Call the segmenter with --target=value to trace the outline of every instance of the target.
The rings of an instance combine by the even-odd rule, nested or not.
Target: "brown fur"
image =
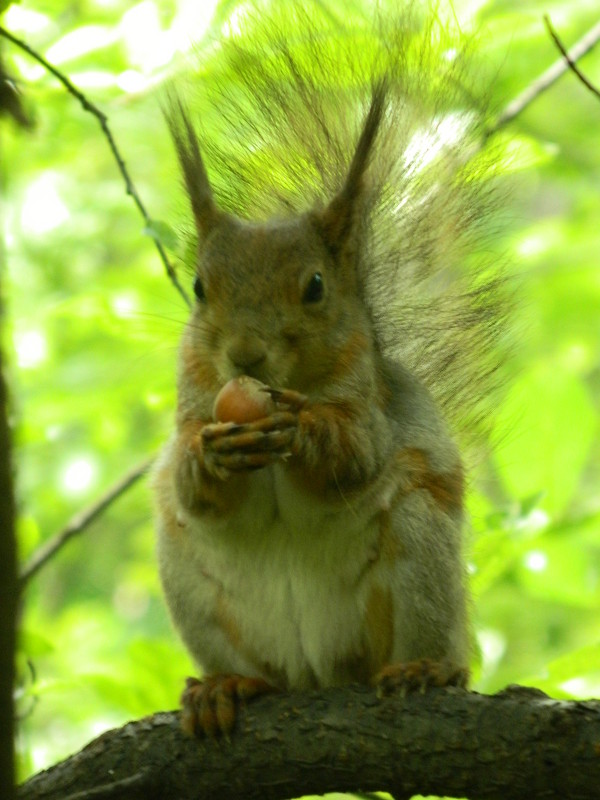
[[[430,83],[450,90],[458,81],[444,78],[445,54],[430,68],[434,38],[426,27],[421,52],[402,27],[392,28],[375,62],[357,91],[325,93],[283,40],[265,45],[278,79],[261,68],[268,60],[259,47],[255,59],[242,59],[246,100],[273,125],[271,132],[300,151],[294,164],[276,162],[264,174],[281,184],[267,187],[265,204],[243,207],[244,197],[257,197],[240,176],[249,174],[235,159],[224,168],[233,194],[225,201],[215,199],[188,108],[175,97],[167,114],[196,226],[195,303],[180,351],[176,431],[163,452],[155,474],[161,575],[172,615],[194,657],[215,673],[237,673],[284,688],[300,688],[372,680],[381,671],[388,683],[409,688],[455,682],[468,674],[469,648],[462,543],[464,477],[462,463],[435,400],[417,375],[429,367],[432,387],[445,373],[438,365],[459,363],[445,336],[455,331],[442,312],[438,326],[430,324],[437,299],[420,303],[418,291],[449,281],[434,281],[439,258],[455,264],[449,234],[467,214],[463,205],[476,182],[465,180],[455,149],[437,159],[435,175],[426,164],[405,164],[413,136],[422,136],[428,113],[434,130],[439,108],[428,94]],[[233,427],[211,421],[214,398],[225,382],[243,373],[270,386],[277,409],[260,420]],[[223,719],[231,726],[231,697],[239,684],[209,678],[206,692],[193,685],[187,710],[189,727],[219,728],[209,703],[213,683],[227,699]],[[247,160],[276,152],[261,140],[248,143]],[[225,92],[223,110],[233,118],[244,113]],[[456,322],[476,294],[456,304]],[[319,71],[319,36],[309,37]],[[272,200],[281,200],[274,213],[261,213]]]
[[[445,513],[460,515],[462,511],[464,488],[464,471],[460,464],[456,465],[453,470],[447,473],[437,472],[431,468],[427,454],[422,450],[414,448],[405,448],[398,453],[397,462],[406,476],[407,485],[405,491],[411,491],[422,489],[428,492],[434,500]]]

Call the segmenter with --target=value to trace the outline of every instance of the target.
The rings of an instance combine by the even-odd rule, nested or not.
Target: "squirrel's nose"
[[[246,336],[235,339],[229,346],[227,350],[227,356],[232,364],[243,373],[247,374],[251,372],[253,368],[259,367],[265,360],[267,355],[267,350],[265,342],[260,338],[253,336]]]

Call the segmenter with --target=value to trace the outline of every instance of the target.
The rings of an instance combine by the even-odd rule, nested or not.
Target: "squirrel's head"
[[[260,223],[243,221],[220,210],[215,202],[193,126],[179,99],[172,102],[168,120],[176,146],[196,226],[199,244],[194,283],[195,305],[183,344],[183,370],[196,371],[205,385],[208,381],[217,391],[229,378],[245,373],[274,386],[293,388],[303,391],[318,390],[319,384],[335,382],[336,373],[360,372],[360,363],[369,359],[372,339],[358,268],[365,203],[365,174],[385,106],[385,88],[377,85],[344,184],[326,206],[289,219]]]

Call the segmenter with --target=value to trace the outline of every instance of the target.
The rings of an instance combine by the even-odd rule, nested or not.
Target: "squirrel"
[[[323,35],[300,7],[286,5],[288,36],[275,20],[260,20],[244,44],[231,35],[219,47],[224,82],[214,91],[222,130],[212,142],[197,133],[188,105],[172,91],[166,111],[195,225],[194,305],[183,335],[178,359],[176,427],[155,465],[154,482],[160,576],[172,620],[204,677],[188,680],[183,695],[183,726],[190,734],[227,734],[234,726],[237,704],[266,691],[331,687],[357,682],[377,684],[382,692],[468,684],[471,650],[464,548],[465,468],[442,409],[452,395],[474,425],[476,403],[473,374],[486,371],[466,347],[490,351],[493,284],[475,276],[463,248],[488,204],[475,140],[485,115],[462,85],[460,58],[451,59],[432,21],[416,24],[414,15],[358,32],[376,45],[342,49],[334,27]],[[260,382],[267,408],[251,421],[215,416],[214,403],[225,385],[240,377]],[[214,190],[205,165],[220,168],[220,191]],[[336,80],[331,67],[334,56],[351,78]],[[244,152],[232,146],[236,132]]]

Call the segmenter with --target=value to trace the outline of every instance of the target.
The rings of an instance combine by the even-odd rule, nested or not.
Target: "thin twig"
[[[62,530],[41,546],[21,571],[19,579],[19,589],[21,593],[33,576],[71,539],[82,532],[118,498],[142,477],[147,471],[152,463],[153,459],[147,459],[127,473],[101,496],[97,501],[87,508],[77,513]]]
[[[584,85],[593,93],[600,98],[600,90],[592,84],[577,66],[569,54],[552,26],[548,15],[544,15],[544,21],[550,35],[566,61],[569,67],[577,76]],[[600,23],[598,27],[600,31]]]
[[[87,98],[65,75],[25,42],[12,34],[0,26],[0,34],[29,55],[60,81],[69,93],[77,99],[85,111],[91,113],[98,121],[107,140],[120,172],[124,180],[127,194],[132,197],[147,226],[151,226],[152,221],[134,185],[108,124],[107,116],[91,102]],[[152,237],[156,248],[169,278],[188,306],[192,306],[190,299],[180,283],[175,272],[161,243],[157,238]]]
[[[19,579],[18,588],[21,593],[33,576],[72,538],[82,532],[109,506],[120,496],[142,477],[153,460],[149,459],[126,474],[96,502],[73,517],[66,527],[44,544],[32,557],[22,570]],[[71,95],[77,99],[85,111],[89,112],[98,120],[125,183],[127,193],[133,200],[147,225],[151,225],[151,219],[135,187],[109,127],[106,115],[92,103],[66,76],[26,43],[0,26],[0,34],[29,55],[39,63],[61,83]],[[178,280],[175,272],[160,241],[154,238],[153,240],[169,278],[189,307],[190,299]]]
[[[562,57],[549,67],[546,71],[530,84],[512,101],[506,107],[493,126],[487,133],[487,137],[495,133],[519,115],[529,105],[558,80],[563,74],[569,70],[570,66],[590,51],[600,40],[600,22],[576,42],[566,55],[568,62]]]

